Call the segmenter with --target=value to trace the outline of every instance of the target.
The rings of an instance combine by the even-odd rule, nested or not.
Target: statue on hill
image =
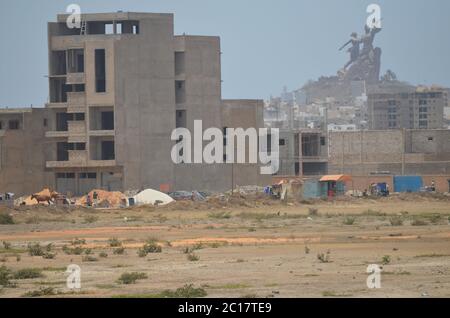
[[[363,80],[369,83],[375,83],[379,81],[381,62],[381,54],[382,52],[380,48],[374,48],[373,44],[375,37],[382,29],[375,27],[371,28],[365,24],[365,34],[360,37],[354,32],[351,36],[351,39],[338,50],[341,50],[351,43],[352,45],[348,51],[350,54],[350,60],[345,64],[344,68],[339,71],[338,75],[341,80],[348,81]],[[360,50],[361,43],[364,47]]]

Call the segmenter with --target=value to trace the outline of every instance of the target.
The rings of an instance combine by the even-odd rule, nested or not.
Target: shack
[[[325,194],[326,197],[330,198],[330,199],[335,197],[345,195],[346,189],[346,182],[350,182],[352,181],[351,176],[345,175],[327,175],[322,177],[319,181],[323,186],[321,187],[322,191],[326,191]],[[321,197],[325,196],[324,195],[322,192]]]

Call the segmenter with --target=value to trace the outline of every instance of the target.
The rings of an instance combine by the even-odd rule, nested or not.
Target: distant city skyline
[[[237,1],[183,0],[155,0],[151,1],[133,0],[102,1],[98,0],[61,1],[51,0],[3,0],[0,4],[0,9],[3,14],[0,30],[3,42],[0,54],[1,63],[0,82],[0,107],[40,107],[46,103],[48,94],[47,22],[56,20],[56,14],[63,13],[70,3],[79,3],[84,13],[126,11],[174,13],[175,33],[214,35],[221,36],[223,98],[249,98],[268,99],[271,95],[278,96],[285,85],[290,90],[298,89],[309,80],[314,80],[321,76],[332,76],[348,61],[348,54],[344,51],[339,52],[338,48],[348,40],[352,32],[362,33],[367,16],[366,7],[372,3],[380,4],[384,30],[376,37],[375,46],[382,47],[381,70],[382,75],[388,69],[394,70],[400,80],[415,84],[435,84],[450,87],[450,43],[447,39],[450,23],[447,14],[450,10],[450,2],[445,0],[399,0],[395,1],[355,0],[340,1],[326,0],[282,0],[278,1],[262,0]]]

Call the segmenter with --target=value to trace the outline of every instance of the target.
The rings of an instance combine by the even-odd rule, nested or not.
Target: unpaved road
[[[187,284],[204,289],[210,297],[450,297],[450,200],[411,197],[403,200],[353,200],[349,202],[319,202],[309,205],[232,206],[212,209],[190,208],[181,210],[173,209],[136,208],[127,210],[75,211],[66,212],[46,210],[41,208],[12,212],[16,225],[0,225],[0,241],[11,242],[11,250],[0,249],[0,263],[13,271],[26,268],[42,268],[44,277],[13,280],[17,287],[0,289],[0,297],[18,297],[43,287],[51,287],[63,297],[154,297],[166,289],[174,290]],[[65,268],[70,264],[78,264],[81,268],[82,290],[74,294],[67,294]],[[26,247],[29,242],[45,245],[51,242],[56,258],[50,259],[28,255]],[[64,245],[74,247],[71,241],[76,238],[86,240],[79,247],[90,250],[96,261],[86,261],[85,255],[68,255],[61,250]],[[379,264],[382,268],[380,289],[368,289],[366,285],[368,264]],[[162,248],[162,252],[139,257],[136,252],[151,236]],[[149,277],[128,285],[118,284],[117,279],[125,272],[144,272]],[[125,251],[123,255],[114,254],[115,247],[110,247],[109,240],[114,237],[121,241]],[[188,260],[187,247],[197,260]],[[109,254],[107,258],[100,257],[101,252]],[[318,254],[323,254],[326,259],[319,260]]]

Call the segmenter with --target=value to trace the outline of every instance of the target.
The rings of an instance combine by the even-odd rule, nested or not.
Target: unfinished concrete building
[[[174,164],[171,158],[171,149],[176,142],[171,140],[172,131],[178,127],[187,127],[192,133],[194,120],[203,120],[203,128],[263,128],[263,100],[221,100],[221,61],[220,38],[209,36],[174,36],[173,14],[119,13],[83,14],[81,28],[69,29],[66,23],[68,15],[57,15],[57,21],[48,23],[49,73],[49,99],[45,109],[20,111],[13,113],[23,123],[31,122],[23,127],[22,134],[32,138],[26,142],[33,144],[32,148],[21,148],[13,155],[14,144],[2,140],[2,175],[0,191],[11,191],[19,194],[32,193],[47,185],[60,192],[79,195],[96,188],[120,191],[149,188],[167,191],[180,190],[204,190],[217,191],[228,190],[234,185],[262,185],[270,183],[270,176],[260,175],[260,164]],[[5,119],[2,127],[10,124]],[[24,158],[20,162],[14,160],[19,157]],[[5,163],[7,153],[11,154]],[[6,133],[1,129],[1,137]]]
[[[330,132],[329,137],[329,174],[347,174],[361,176],[385,174],[400,175],[445,175],[450,176],[450,130],[396,130],[341,132]]]
[[[409,87],[399,89],[393,88],[386,88],[375,90],[368,94],[368,107],[369,129],[373,130],[396,129],[402,128],[409,129],[439,129],[444,128],[444,108],[447,104],[447,94],[445,90],[439,88]]]
[[[45,172],[45,159],[48,154],[48,152],[44,146],[44,134],[48,123],[45,109],[18,108],[14,109],[0,109],[0,193],[10,192],[18,194],[34,192],[48,182],[52,182],[51,175]]]
[[[280,153],[280,168],[277,175],[282,176],[310,176],[327,174],[328,168],[328,143],[326,134],[322,130],[314,129],[280,129],[279,149]]]

